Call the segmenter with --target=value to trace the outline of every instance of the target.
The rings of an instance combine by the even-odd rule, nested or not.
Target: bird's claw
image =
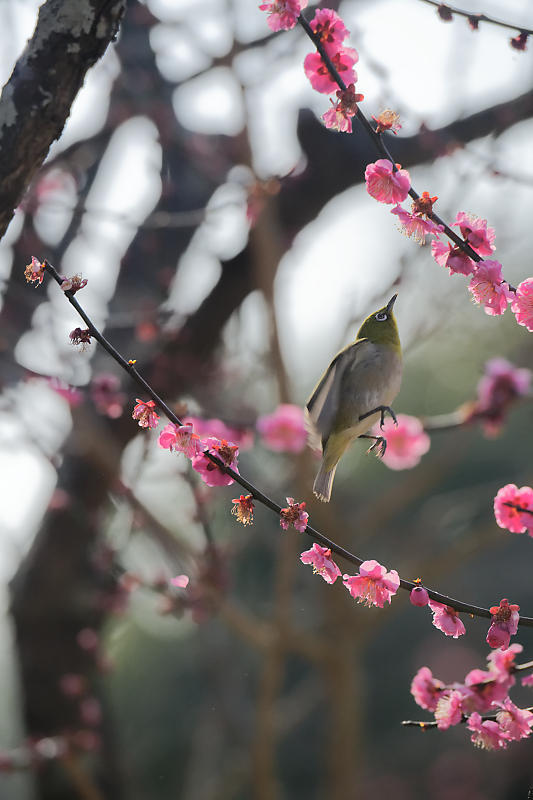
[[[377,449],[376,455],[378,458],[382,458],[386,451],[387,444],[387,440],[382,436],[378,436],[372,445],[367,449],[367,456],[373,451]]]
[[[394,411],[391,407],[387,406],[381,406],[380,409],[380,429],[383,430],[385,421],[385,414],[388,412],[392,419],[395,425],[398,426],[398,423],[396,415]]]

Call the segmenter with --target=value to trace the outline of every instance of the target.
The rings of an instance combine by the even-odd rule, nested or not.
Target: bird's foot
[[[359,416],[359,422],[373,415],[378,412],[380,412],[380,428],[383,429],[385,420],[386,412],[390,415],[396,427],[398,424],[396,415],[391,406],[381,405],[364,414]]]
[[[378,458],[382,458],[386,451],[387,444],[387,440],[382,436],[374,436],[366,434],[360,436],[357,438],[371,439],[375,442],[369,447],[367,451],[368,456],[372,451],[376,450],[376,455]]]

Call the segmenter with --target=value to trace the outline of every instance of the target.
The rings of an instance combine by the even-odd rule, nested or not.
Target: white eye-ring
[[[375,318],[379,321],[385,321],[388,317],[386,312],[378,312],[375,316]]]

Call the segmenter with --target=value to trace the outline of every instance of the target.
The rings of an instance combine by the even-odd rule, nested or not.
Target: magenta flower
[[[155,402],[151,400],[144,402],[137,398],[135,406],[132,413],[132,418],[138,421],[138,425],[143,428],[154,428],[158,426],[159,416],[155,411]]]
[[[511,635],[515,635],[518,629],[519,617],[519,606],[515,604],[509,604],[508,600],[504,598],[500,602],[499,606],[490,607],[490,612],[492,616],[491,624],[486,639],[487,642],[491,648],[500,648],[504,650],[509,647]]]
[[[203,447],[199,436],[193,432],[193,426],[189,423],[180,426],[173,423],[168,423],[160,434],[158,442],[161,448],[183,453],[187,458],[191,459],[201,454]]]
[[[533,515],[520,511],[520,508],[529,509],[533,511],[533,491],[530,487],[524,486],[519,489],[515,484],[507,484],[499,490],[494,500],[494,510],[496,521],[499,527],[506,529],[514,533],[523,533],[529,529],[533,529]]]
[[[305,502],[299,503],[295,503],[293,498],[289,497],[286,498],[288,505],[286,508],[282,508],[280,512],[280,525],[284,531],[291,525],[300,532],[304,532],[307,526],[309,515],[305,510],[306,506]]]
[[[413,588],[410,594],[410,601],[414,606],[421,607],[428,605],[429,600],[429,596],[427,590],[421,586],[417,586]]]
[[[280,404],[273,413],[259,418],[257,422],[257,429],[262,436],[263,444],[270,449],[277,452],[284,452],[299,453],[305,448],[307,437],[303,410],[298,406],[290,404]]]
[[[438,240],[431,242],[431,248],[434,259],[439,265],[449,269],[451,275],[456,274],[471,275],[475,267],[475,262],[464,253],[458,246],[454,246],[449,242],[444,242]]]
[[[269,2],[259,5],[259,9],[268,13],[267,25],[274,31],[293,29],[297,23],[301,10],[307,6],[308,0],[273,0],[273,2]]]
[[[462,236],[477,253],[482,256],[490,256],[495,249],[494,242],[495,236],[495,232],[493,228],[487,227],[487,221],[476,216],[465,212],[459,212],[453,225],[459,226]]]
[[[531,380],[531,370],[518,368],[504,358],[493,358],[485,364],[485,373],[478,384],[478,399],[473,412],[474,417],[479,416],[483,419],[485,432],[489,436],[497,435],[504,420],[507,411],[517,398],[528,394]]]
[[[317,51],[307,55],[304,61],[304,71],[314,89],[321,93],[330,94],[336,91],[338,85],[331,75],[326,65]],[[333,64],[340,76],[346,84],[355,84],[357,80],[357,75],[353,67],[358,60],[358,54],[356,50],[352,48],[341,48],[334,54],[330,54],[330,58]]]
[[[436,709],[438,701],[442,693],[445,689],[445,685],[439,680],[434,678],[430,669],[424,666],[419,669],[412,681],[410,690],[417,704],[422,708],[432,711]]]
[[[192,457],[192,468],[199,473],[202,479],[210,487],[230,485],[234,483],[234,479],[209,458],[205,452]],[[224,466],[228,467],[237,472],[238,446],[223,439],[219,440],[214,437],[208,437],[205,442],[204,445],[208,452],[217,457],[223,462]]]
[[[184,423],[192,425],[196,434],[203,439],[209,437],[230,441],[238,445],[240,451],[250,449],[253,445],[253,434],[249,429],[232,427],[217,418],[209,419],[205,419],[189,415],[182,419]]]
[[[430,599],[428,604],[433,614],[433,625],[447,636],[451,636],[457,638],[466,632],[464,625],[459,618],[458,613],[454,608],[437,602]]]
[[[397,426],[392,420],[387,419],[382,430],[378,432],[379,425],[375,426],[373,432],[377,435],[383,434],[387,442],[386,450],[382,458],[383,463],[391,469],[395,470],[410,469],[417,465],[422,457],[430,448],[430,438],[425,432],[421,422],[415,417],[403,414],[397,414]]]
[[[473,669],[466,675],[463,690],[465,697],[463,704],[463,710],[468,711],[477,711],[481,713],[491,711],[493,707],[493,703],[502,700],[506,695],[512,683],[508,679],[504,680],[499,680],[499,676],[493,672],[479,669]]]
[[[475,712],[468,719],[467,727],[472,733],[471,740],[475,746],[488,750],[501,749],[505,749],[508,743],[508,739],[496,721],[490,720],[483,721],[479,713]]]
[[[485,311],[488,315],[500,315],[504,313],[512,294],[503,279],[502,272],[502,267],[500,263],[494,260],[486,260],[480,263],[476,267],[468,288],[477,303],[483,304]]]
[[[344,575],[343,579],[344,585],[348,590],[353,598],[369,607],[373,605],[383,608],[385,602],[391,603],[391,597],[398,591],[400,580],[396,570],[387,571],[385,567],[381,565],[375,560],[367,560],[362,563],[359,569],[359,574],[354,576]]]
[[[507,696],[504,701],[498,704],[502,710],[497,713],[496,720],[504,734],[510,740],[518,740],[529,736],[533,725],[533,713],[525,709],[519,709]]]
[[[463,696],[457,689],[441,694],[434,712],[438,730],[446,730],[451,726],[457,725],[462,720],[462,710]]]
[[[500,649],[494,650],[488,654],[487,658],[490,672],[495,676],[495,680],[502,683],[508,683],[508,688],[515,684],[515,678],[511,671],[515,665],[515,657],[523,651],[523,647],[518,643],[513,643],[508,649]]]
[[[400,168],[400,165],[396,164],[397,170],[394,172],[394,165],[388,159],[379,159],[375,162],[367,165],[365,172],[365,177],[367,192],[378,201],[388,204],[397,204],[403,202],[407,196],[411,185],[410,178],[408,171]]]
[[[349,35],[349,31],[345,26],[343,20],[334,10],[327,8],[317,10],[313,19],[310,23],[310,26],[328,53],[334,55],[343,43],[345,38]]]
[[[511,309],[516,318],[519,325],[526,327],[529,332],[533,331],[533,278],[528,278],[520,283],[517,288],[511,303]]]
[[[443,225],[438,225],[431,220],[424,218],[418,214],[408,212],[399,205],[391,209],[391,213],[397,215],[400,223],[400,229],[407,237],[412,238],[421,245],[425,245],[426,235],[438,236],[444,229]]]
[[[349,133],[352,133],[352,122],[351,117],[357,113],[358,109],[357,103],[361,102],[364,98],[364,95],[355,92],[355,86],[353,83],[348,86],[346,90],[337,90],[336,95],[338,99],[337,103],[330,99],[333,105],[322,117],[327,128]]]
[[[311,549],[303,552],[300,557],[301,563],[313,565],[313,574],[320,574],[327,583],[332,584],[336,581],[337,577],[341,577],[341,572],[337,564],[331,558],[331,550],[327,548],[322,547],[318,544],[314,543]]]
[[[181,574],[170,579],[169,584],[176,588],[186,588],[188,585],[190,580],[187,575]]]

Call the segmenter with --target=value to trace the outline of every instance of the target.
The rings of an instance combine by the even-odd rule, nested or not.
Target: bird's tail
[[[337,463],[331,468],[327,470],[325,463],[326,459],[323,458],[320,468],[313,485],[313,491],[317,498],[323,502],[329,502],[331,494],[333,480],[337,466]]]

